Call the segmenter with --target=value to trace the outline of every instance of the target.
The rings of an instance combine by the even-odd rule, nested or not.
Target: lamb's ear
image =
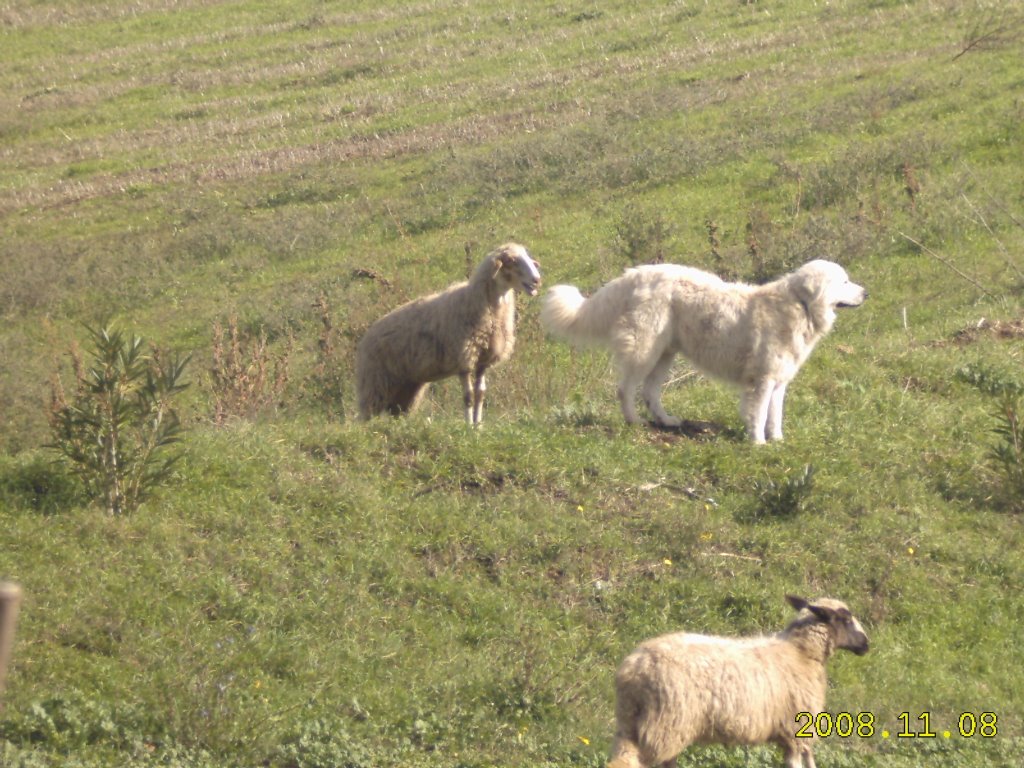
[[[502,250],[493,257],[494,273],[495,278],[503,267],[509,267],[515,263],[515,257],[507,250]]]
[[[788,593],[785,597],[788,603],[798,612],[807,607],[809,607],[809,602],[803,598]]]
[[[808,604],[807,607],[818,620],[824,623],[829,623],[836,617],[836,612],[832,609],[812,604]]]

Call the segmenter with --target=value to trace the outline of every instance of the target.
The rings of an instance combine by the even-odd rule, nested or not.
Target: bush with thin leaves
[[[992,398],[995,404],[993,414],[997,422],[991,431],[999,438],[990,450],[989,457],[1005,480],[1007,495],[1014,505],[1020,505],[1024,494],[1024,384],[1007,375],[980,365],[966,365],[957,372],[958,378],[973,385]]]
[[[71,350],[75,379],[75,389],[68,397],[58,373],[54,378],[49,419],[53,440],[49,447],[59,452],[83,483],[90,498],[103,503],[111,515],[133,512],[151,492],[169,476],[182,453],[169,449],[181,440],[182,427],[177,413],[171,406],[171,399],[186,387],[181,381],[188,358],[170,357],[147,348],[143,339],[109,326],[98,329],[88,329],[91,347],[86,361],[75,347]]]

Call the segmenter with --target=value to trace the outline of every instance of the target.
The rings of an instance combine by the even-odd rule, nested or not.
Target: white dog
[[[740,410],[750,438],[757,443],[782,439],[783,402],[788,385],[820,339],[826,335],[834,323],[836,307],[858,306],[868,297],[865,288],[851,282],[842,266],[823,260],[815,260],[776,280],[761,286],[727,282],[699,269],[667,264],[631,268],[587,299],[572,285],[554,285],[545,298],[540,321],[549,332],[578,344],[595,343],[611,348],[619,370],[618,395],[626,422],[638,422],[634,401],[636,388],[642,383],[642,394],[650,412],[660,426],[678,426],[682,421],[666,414],[661,402],[661,388],[668,377],[674,357],[679,352],[702,372],[742,387]]]

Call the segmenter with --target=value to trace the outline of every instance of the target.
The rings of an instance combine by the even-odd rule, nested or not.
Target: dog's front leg
[[[741,400],[741,414],[748,432],[748,436],[754,443],[761,444],[765,443],[766,423],[772,394],[775,388],[775,382],[771,380],[759,380],[752,386],[744,390]]]

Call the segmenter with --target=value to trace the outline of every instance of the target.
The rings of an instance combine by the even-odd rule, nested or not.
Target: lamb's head
[[[869,650],[869,640],[860,623],[843,602],[828,598],[821,598],[811,601],[792,595],[787,595],[786,598],[790,605],[800,613],[787,630],[791,632],[797,628],[824,624],[831,638],[831,647],[851,651],[857,655],[864,655]]]
[[[502,292],[509,290],[517,290],[532,296],[537,295],[541,282],[541,276],[539,270],[539,263],[530,256],[525,247],[515,243],[508,243],[493,251],[488,258],[494,267],[494,278]]]

